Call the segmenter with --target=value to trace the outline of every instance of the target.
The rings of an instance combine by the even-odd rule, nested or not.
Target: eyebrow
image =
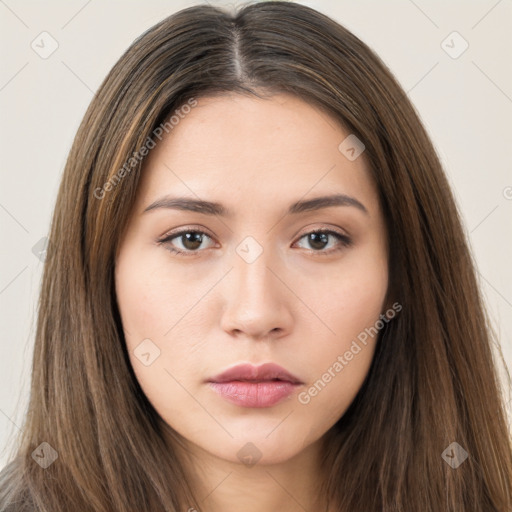
[[[165,196],[158,199],[145,208],[143,213],[163,208],[166,209],[174,209],[186,211],[191,211],[207,215],[217,215],[225,217],[232,217],[233,213],[227,208],[219,203],[185,197],[177,197]],[[296,214],[336,206],[345,206],[354,207],[368,215],[368,211],[362,203],[353,197],[343,194],[334,194],[306,200],[300,200],[291,204],[288,210],[287,214]]]

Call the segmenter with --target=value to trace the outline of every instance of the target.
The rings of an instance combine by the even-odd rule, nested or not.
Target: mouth
[[[206,381],[209,387],[229,402],[241,407],[260,408],[274,406],[286,399],[299,387],[304,383],[282,367],[273,363],[267,363],[258,367],[248,364],[237,365]]]
[[[261,408],[274,406],[288,398],[301,385],[292,383],[288,381],[274,380],[272,381],[232,381],[219,383],[217,382],[208,382],[209,387],[226,400],[238,406],[252,408]]]
[[[219,374],[209,379],[208,382],[215,382],[219,383],[235,381],[248,382],[265,382],[278,381],[289,382],[293,384],[303,384],[298,377],[295,376],[280,365],[273,363],[266,363],[259,366],[255,366],[251,364],[239,364],[231,367]]]

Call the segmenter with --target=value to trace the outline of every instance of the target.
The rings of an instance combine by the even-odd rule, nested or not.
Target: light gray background
[[[19,430],[27,402],[38,292],[43,265],[31,249],[47,232],[65,160],[78,125],[95,91],[112,66],[133,40],[149,27],[177,10],[198,3],[190,1],[45,1],[0,0],[0,24],[2,64],[0,71],[1,147],[0,225],[2,242],[0,256],[0,309],[2,317],[2,336],[0,346],[0,468],[7,462],[11,437]],[[508,366],[512,366],[512,167],[510,158],[512,115],[512,2],[508,0],[451,1],[433,0],[362,1],[358,0],[317,0],[299,2],[322,11],[344,25],[374,49],[394,73],[415,105],[442,159],[462,213],[480,275],[483,290]],[[44,30],[59,44],[57,50],[45,60],[30,47],[32,42],[48,50],[51,40],[40,41]],[[452,58],[445,50],[455,54],[464,42],[449,35],[456,30],[470,46],[459,58]],[[233,6],[233,2],[210,0],[212,4]]]

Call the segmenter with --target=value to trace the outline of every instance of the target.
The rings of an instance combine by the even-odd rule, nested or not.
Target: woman
[[[341,511],[509,511],[512,506],[512,455],[509,434],[491,349],[491,336],[458,212],[438,158],[408,98],[380,59],[349,31],[313,9],[283,1],[247,5],[234,14],[206,5],[184,9],[145,32],[124,54],[99,89],[79,129],[67,163],[55,210],[41,292],[29,409],[17,456],[1,473],[1,510],[159,511],[282,510]]]

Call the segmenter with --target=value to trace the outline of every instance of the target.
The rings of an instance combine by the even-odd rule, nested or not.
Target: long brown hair
[[[323,109],[364,143],[367,160],[379,193],[389,234],[390,260],[390,297],[402,304],[402,312],[381,331],[371,368],[353,403],[325,437],[325,495],[333,511],[377,512],[512,511],[512,449],[493,353],[493,339],[475,277],[476,273],[456,205],[435,151],[408,97],[379,57],[353,34],[323,14],[299,4],[273,1],[249,4],[233,13],[207,5],[189,7],[163,20],[139,37],[117,62],[97,92],[79,128],[65,168],[52,221],[49,247],[40,294],[29,409],[14,457],[1,474],[0,509],[9,510],[125,512],[146,510],[173,512],[201,507],[189,486],[175,446],[169,446],[162,421],[139,387],[127,356],[115,294],[113,274],[117,246],[132,207],[143,162],[140,151],[175,110],[202,95],[237,93],[267,97],[276,92],[288,92]],[[459,449],[456,443],[469,455],[456,469],[445,460]],[[59,457],[44,470],[36,458],[48,460]]]

